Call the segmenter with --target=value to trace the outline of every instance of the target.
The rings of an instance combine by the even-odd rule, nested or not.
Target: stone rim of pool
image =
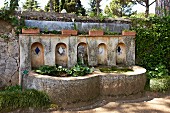
[[[117,97],[126,96],[139,93],[140,92],[144,91],[144,87],[146,82],[146,78],[145,74],[147,70],[143,68],[138,66],[132,66],[133,72],[128,72],[119,74],[117,73],[105,73],[96,71],[93,73],[86,76],[76,77],[56,77],[45,75],[41,75],[36,73],[32,71],[28,74],[30,75],[24,77],[24,82],[23,87],[26,88],[31,88],[46,92],[50,97],[53,103],[55,103],[61,107],[65,109],[82,107],[90,105],[94,103],[101,97]]]

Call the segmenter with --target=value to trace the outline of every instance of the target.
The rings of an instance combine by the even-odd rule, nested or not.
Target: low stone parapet
[[[113,96],[127,96],[129,95],[138,93],[143,91],[146,82],[146,78],[145,74],[146,70],[144,68],[136,66],[133,66],[133,72],[128,72],[119,74],[115,73],[109,73],[95,72],[92,74],[87,75],[82,77],[53,77],[46,75],[42,75],[32,72],[29,73],[29,75],[24,77],[24,78],[23,84],[24,88],[35,89],[42,91],[45,91],[50,97],[53,103],[55,103],[64,108],[73,108],[85,106],[91,104],[97,100],[100,96],[104,97]]]

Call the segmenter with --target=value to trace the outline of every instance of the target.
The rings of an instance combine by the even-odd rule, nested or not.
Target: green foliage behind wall
[[[161,73],[164,73],[164,71],[170,70],[170,23],[170,16],[166,17],[153,17],[148,19],[138,20],[137,21],[135,25],[133,20],[133,26],[136,31],[137,31],[136,42],[136,64],[145,67],[147,70],[152,71],[157,71],[157,67],[163,65],[164,69],[160,68],[161,69],[162,69]],[[158,76],[154,76],[153,78],[157,77]]]

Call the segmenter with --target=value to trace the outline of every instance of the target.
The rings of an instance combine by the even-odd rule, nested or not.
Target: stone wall
[[[76,25],[79,32],[84,32],[82,33],[86,32],[86,33],[91,29],[104,29],[102,30],[107,31],[121,33],[122,30],[126,29],[130,29],[131,24],[129,23],[124,23],[120,21],[116,21],[118,22],[106,23],[101,23],[97,22],[99,23],[87,22],[75,22]],[[55,21],[48,21],[32,20],[25,20],[26,27],[27,26],[32,27],[36,27],[40,28],[41,31],[45,31],[46,30],[51,31],[55,30],[57,31],[61,31],[63,29],[74,29],[74,23],[72,22]]]
[[[12,34],[8,33],[10,34],[6,34],[9,36],[9,40],[6,40],[0,37],[0,88],[3,88],[5,86],[14,85],[18,84],[19,74],[19,47],[18,40],[16,40]]]
[[[34,12],[28,11],[30,12],[25,11],[20,14],[17,14],[21,16],[25,19],[25,25],[31,27],[36,27],[40,28],[41,31],[47,30],[50,31],[57,30],[55,31],[60,31],[63,29],[75,29],[74,26],[76,23],[76,26],[79,32],[84,33],[91,29],[102,29],[105,31],[121,33],[122,30],[126,29],[130,29],[131,25],[131,20],[122,18],[113,18],[109,17],[109,18],[100,19],[100,17],[79,16],[74,15],[76,14],[67,13],[61,14],[63,13],[49,12],[42,12],[32,11]]]
[[[19,45],[18,40],[14,34],[12,34],[12,30],[13,28],[11,24],[8,21],[0,20],[0,88],[4,88],[5,86],[14,85],[18,84],[19,74]]]
[[[98,36],[81,35],[77,36],[62,35],[44,34],[20,34],[19,38],[20,44],[20,57],[20,69],[20,73],[22,77],[24,71],[32,71],[30,70],[34,67],[38,67],[44,65],[53,65],[57,64],[62,66],[71,67],[78,63],[79,58],[77,53],[79,48],[84,45],[88,45],[86,47],[87,53],[87,57],[83,56],[84,62],[86,62],[91,66],[96,66],[100,64],[100,65],[111,66],[117,65],[116,59],[120,57],[118,56],[122,54],[125,56],[122,60],[122,64],[127,65],[135,65],[135,36],[110,35]],[[116,47],[120,44],[125,44],[125,49],[121,48],[121,50],[126,52],[118,52]],[[101,43],[106,48],[100,48]],[[103,56],[107,57],[103,59]]]
[[[12,25],[8,22],[4,20],[0,19],[0,34],[6,33],[10,33],[12,30]]]
[[[145,75],[146,69],[143,68],[138,66],[132,66],[133,72],[119,73],[104,73],[97,71],[96,71],[92,74],[86,75],[88,76],[72,77],[54,77],[46,75],[41,75],[34,72],[30,72],[29,75],[25,75],[23,81],[24,82],[23,86],[24,88],[33,89],[31,88],[36,89],[41,91],[45,91],[50,97],[52,101],[53,102],[60,106],[64,108],[74,108],[86,106],[95,103],[97,99],[102,98],[117,97],[121,98],[121,97],[139,93],[140,92],[144,91],[144,87],[146,82],[146,77]]]

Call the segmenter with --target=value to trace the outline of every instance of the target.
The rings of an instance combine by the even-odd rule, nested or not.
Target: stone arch
[[[77,63],[81,63],[87,65],[88,65],[88,54],[87,49],[88,51],[87,46],[87,44],[83,42],[80,42],[77,47]]]
[[[55,64],[65,67],[67,67],[68,60],[67,51],[67,45],[64,43],[59,43],[56,45],[55,54]]]
[[[31,67],[34,68],[32,69],[37,68],[41,66],[44,65],[44,48],[42,44],[38,42],[36,42],[32,44],[31,47]]]
[[[97,57],[98,61],[98,65],[107,65],[107,48],[105,44],[104,43],[100,43],[98,46],[98,52]]]
[[[125,65],[126,63],[126,47],[124,43],[119,43],[116,48],[116,64],[119,65],[120,64],[121,65]]]

